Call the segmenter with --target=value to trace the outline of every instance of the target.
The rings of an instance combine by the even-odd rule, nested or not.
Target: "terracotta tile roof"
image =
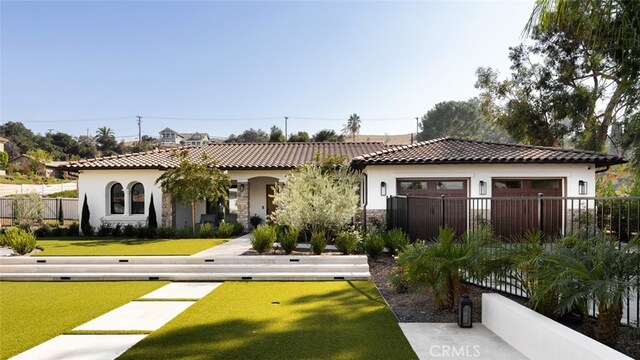
[[[355,156],[378,151],[386,148],[385,144],[374,142],[346,143],[214,143],[204,146],[189,146],[170,149],[152,150],[152,151],[85,160],[71,163],[64,168],[69,170],[92,169],[164,169],[175,167],[178,163],[177,159],[171,156],[173,150],[187,149],[192,160],[199,161],[203,153],[216,160],[220,169],[290,169],[313,159],[318,151],[325,156],[331,155],[345,156],[349,162]]]
[[[377,164],[444,164],[467,163],[587,163],[602,166],[625,163],[625,160],[617,156],[587,151],[570,150],[546,147],[474,141],[447,137],[408,145],[390,147],[356,157],[352,161],[352,165],[363,166]]]

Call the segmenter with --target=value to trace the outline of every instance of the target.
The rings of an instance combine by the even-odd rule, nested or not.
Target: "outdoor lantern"
[[[462,328],[472,328],[473,305],[472,301],[467,294],[463,294],[460,300],[459,304],[458,321],[458,325]]]
[[[487,193],[487,184],[486,182],[481,180],[479,183],[479,194],[482,195],[486,195]]]
[[[244,192],[245,188],[245,184],[243,183],[242,182],[239,186],[239,190],[240,192]]]
[[[586,195],[587,193],[587,182],[582,180],[581,179],[578,183],[578,191],[579,195]]]
[[[381,182],[380,187],[380,195],[382,196],[386,196],[387,194],[386,182]]]

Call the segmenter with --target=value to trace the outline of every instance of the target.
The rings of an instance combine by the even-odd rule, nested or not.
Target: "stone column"
[[[240,223],[246,231],[250,231],[250,210],[249,206],[250,200],[249,192],[250,188],[248,180],[246,181],[238,181],[237,184],[238,187],[236,204],[237,208],[238,217],[237,218],[238,223]]]
[[[162,198],[162,207],[161,222],[161,226],[175,228],[176,212],[176,208],[175,203],[169,193],[163,193]]]

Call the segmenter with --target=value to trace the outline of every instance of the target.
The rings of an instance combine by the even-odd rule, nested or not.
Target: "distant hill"
[[[414,138],[416,134],[401,134],[399,135],[355,135],[355,141],[358,142],[368,141],[377,142],[382,142],[388,145],[403,145],[410,144],[413,136]],[[345,142],[352,142],[353,138],[349,135],[345,135]]]

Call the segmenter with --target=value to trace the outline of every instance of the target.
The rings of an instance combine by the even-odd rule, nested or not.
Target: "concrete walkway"
[[[399,323],[400,327],[416,353],[420,359],[460,359],[513,360],[523,360],[528,359],[509,345],[483,325],[479,323],[473,324],[472,328],[461,328],[455,323]]]
[[[224,243],[197,253],[191,256],[197,257],[218,256],[236,256],[240,255],[245,252],[251,248],[250,236],[251,234],[249,233]]]
[[[83,331],[84,334],[67,334],[58,336],[12,358],[16,360],[52,360],[56,359],[101,360],[113,360],[147,336],[146,334],[130,334],[116,335],[99,333],[105,331],[131,331],[150,332],[158,329],[185,310],[199,299],[205,296],[222,283],[171,283],[142,297],[146,301],[133,301],[77,327],[72,331]],[[194,301],[165,301],[169,299],[185,299],[185,297]],[[85,334],[94,331],[97,334]]]

